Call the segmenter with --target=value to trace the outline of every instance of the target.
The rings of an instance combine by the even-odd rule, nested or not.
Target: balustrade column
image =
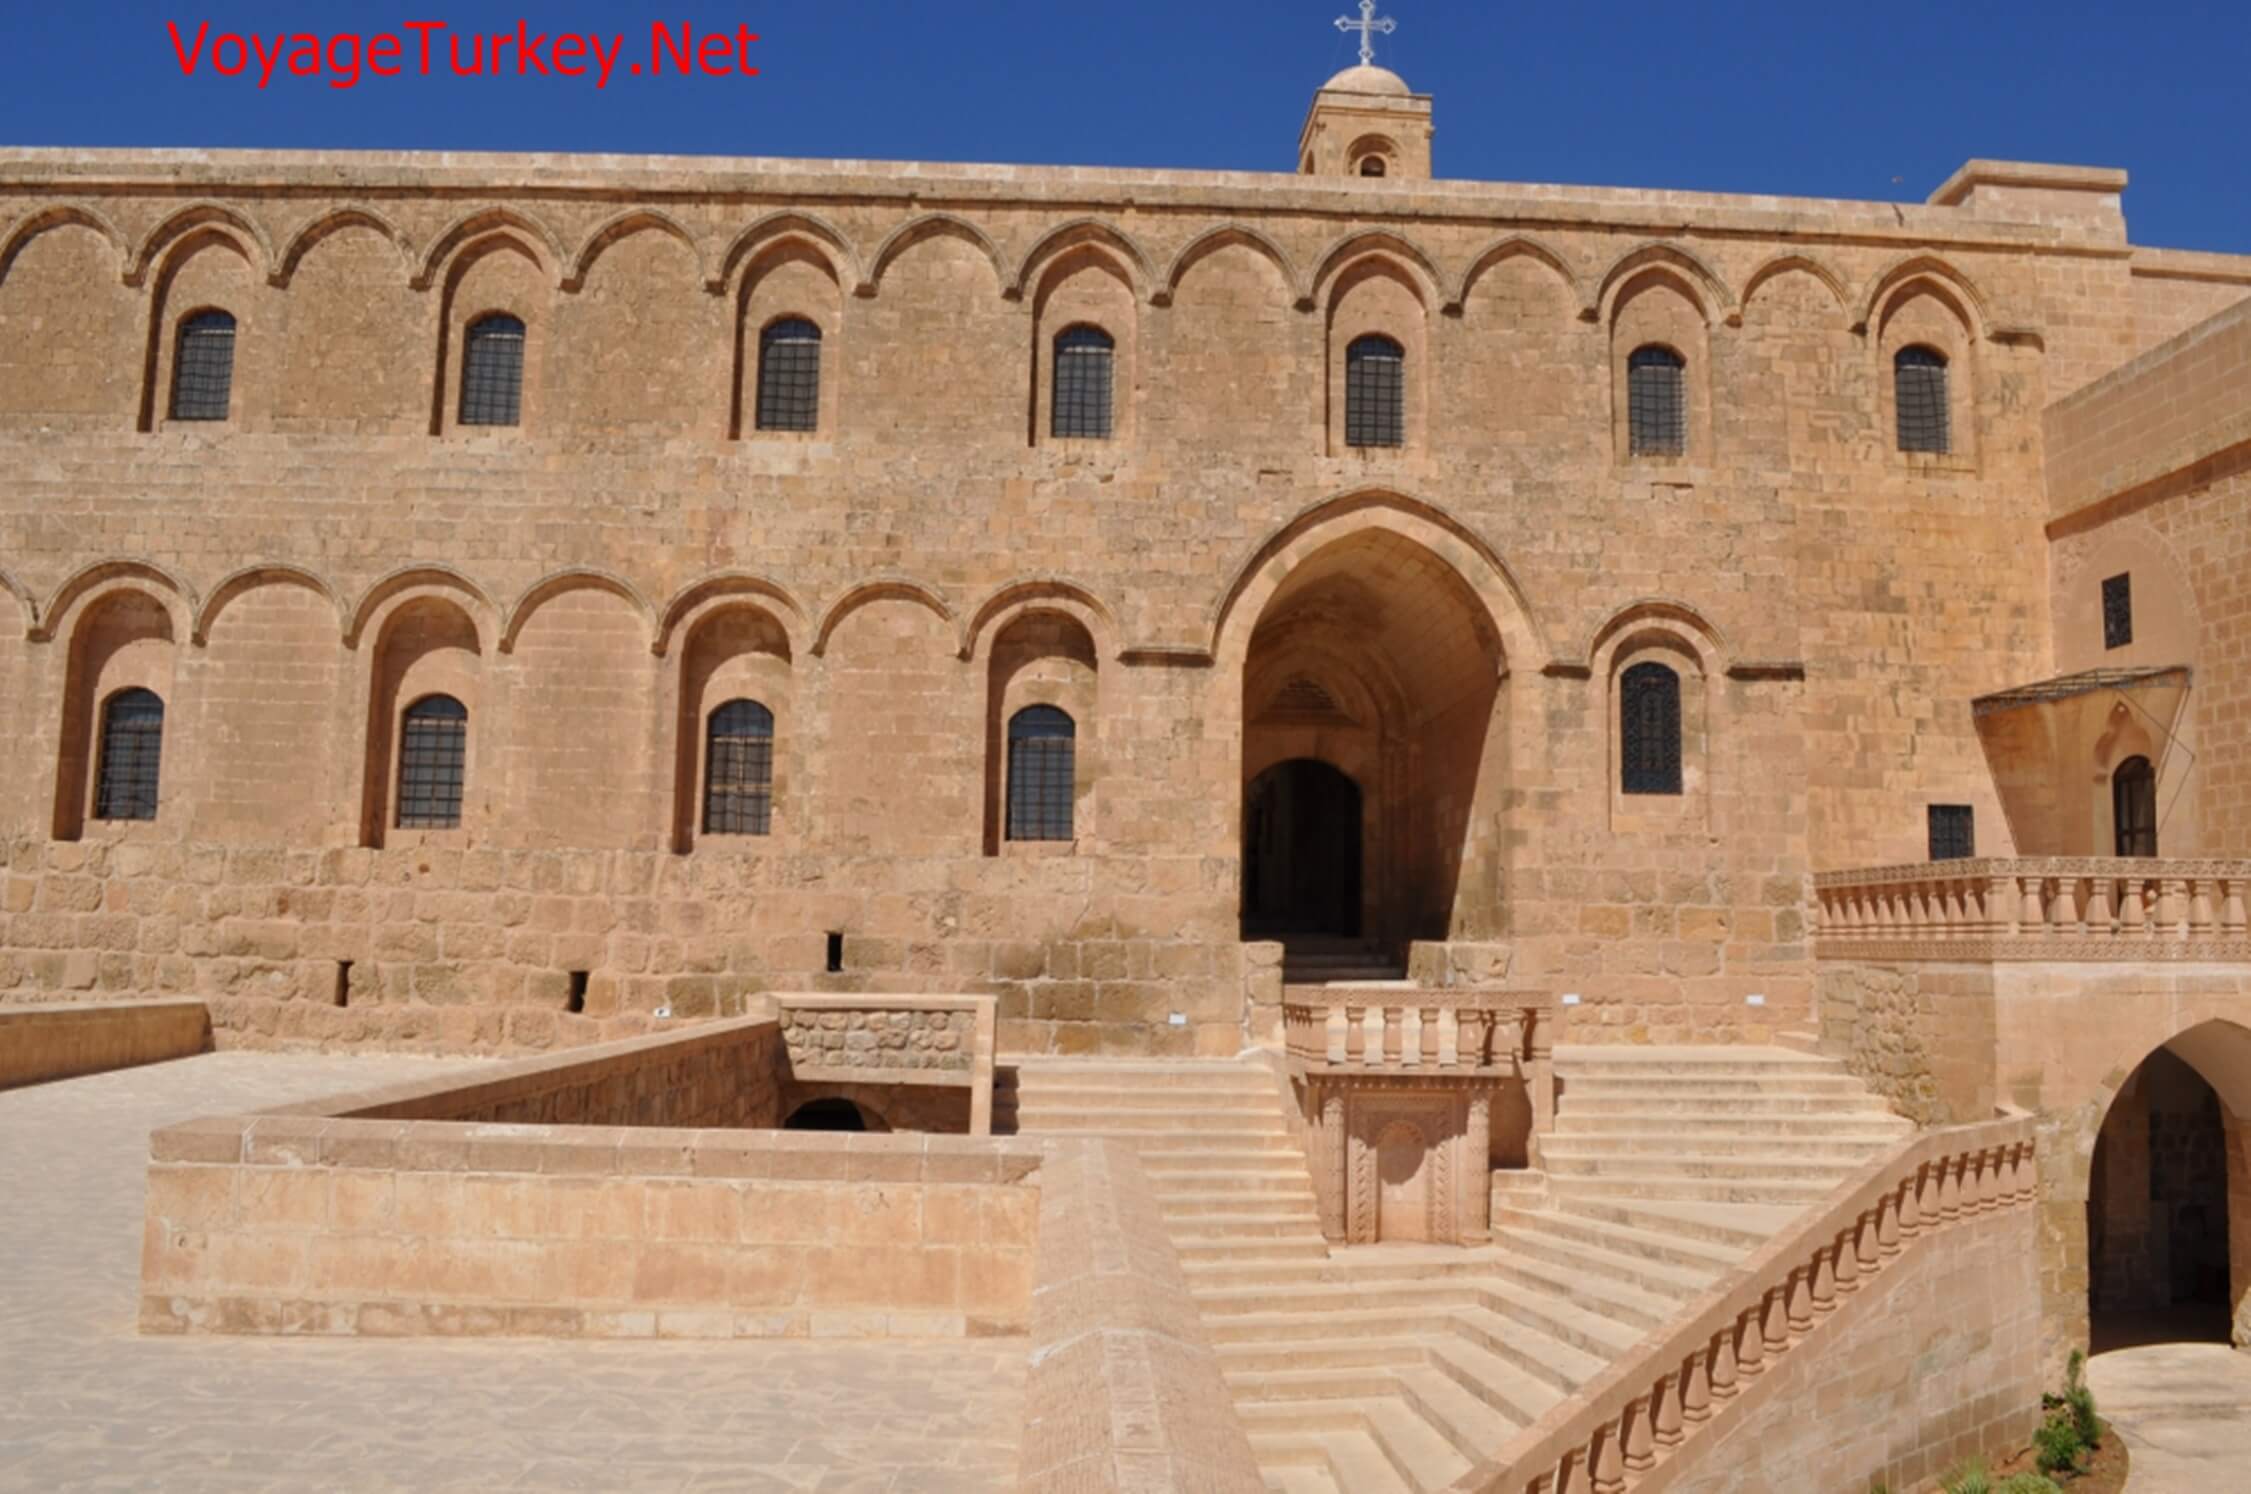
[[[1802,1334],[1809,1330],[1813,1322],[1813,1312],[1810,1297],[1812,1268],[1800,1266],[1792,1268],[1789,1274],[1784,1311],[1784,1319],[1791,1333]],[[1770,1347],[1776,1346],[1770,1340]]]
[[[1708,1362],[1709,1347],[1689,1354],[1682,1371],[1681,1384],[1681,1415],[1688,1424],[1698,1424],[1708,1419],[1711,1413],[1711,1397]]]
[[[1896,1190],[1886,1193],[1880,1202],[1877,1215],[1876,1246],[1883,1256],[1895,1256],[1900,1250],[1900,1221],[1897,1194]]]
[[[1857,1220],[1840,1233],[1834,1246],[1834,1288],[1839,1295],[1848,1295],[1858,1290],[1858,1243],[1862,1230],[1862,1222]]]
[[[1386,1010],[1381,1004],[1366,1007],[1361,1021],[1362,1039],[1361,1063],[1380,1066],[1385,1060]]]
[[[1632,1472],[1644,1472],[1655,1465],[1655,1455],[1652,1428],[1655,1404],[1660,1398],[1663,1387],[1661,1383],[1645,1397],[1630,1401],[1622,1417],[1622,1461],[1625,1469]]]
[[[1762,1373],[1764,1368],[1764,1298],[1760,1304],[1743,1313],[1732,1331],[1737,1345],[1737,1367],[1742,1378],[1753,1378]]]
[[[1787,1294],[1785,1288],[1774,1288],[1767,1291],[1761,1331],[1764,1349],[1769,1356],[1778,1355],[1787,1347],[1791,1325],[1788,1316]],[[1793,1271],[1791,1281],[1794,1286],[1796,1275]]]
[[[1710,1387],[1713,1400],[1728,1400],[1737,1393],[1738,1379],[1735,1343],[1740,1320],[1736,1323],[1727,1324],[1716,1334],[1710,1350],[1711,1360]]]
[[[2220,932],[2226,936],[2241,936],[2247,932],[2247,918],[2244,879],[2232,876],[2221,883]]]
[[[2216,925],[2213,880],[2206,877],[2193,879],[2189,902],[2189,931],[2192,937],[2210,937]]]
[[[1420,1066],[1423,1058],[1422,1045],[1423,1009],[1418,1005],[1411,1002],[1402,1007],[1400,1025],[1400,1049],[1397,1061],[1401,1066]]]
[[[1324,1027],[1325,1050],[1327,1062],[1334,1064],[1342,1064],[1348,1061],[1348,1033],[1349,1025],[1345,1007],[1341,1005],[1330,1005],[1327,1010]]]

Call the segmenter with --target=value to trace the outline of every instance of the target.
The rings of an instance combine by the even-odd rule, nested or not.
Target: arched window
[[[181,322],[175,356],[170,419],[186,421],[225,421],[229,415],[236,331],[236,318],[222,310],[202,310],[187,317]]]
[[[1628,359],[1629,448],[1633,455],[1682,455],[1686,448],[1686,423],[1685,359],[1669,348],[1651,345],[1636,349]]]
[[[1052,706],[1038,705],[1019,710],[1008,723],[1007,806],[1007,839],[1027,841],[1072,839],[1075,766],[1075,725],[1069,714]]]
[[[1677,795],[1682,793],[1680,679],[1675,671],[1662,663],[1642,662],[1625,669],[1620,679],[1620,734],[1621,786],[1623,793],[1639,795]]]
[[[1114,341],[1105,331],[1087,324],[1065,328],[1054,340],[1051,434],[1059,438],[1108,439],[1112,433]]]
[[[1405,409],[1404,388],[1404,351],[1399,343],[1387,337],[1370,334],[1352,340],[1346,355],[1346,444],[1353,447],[1398,447],[1404,444]]]
[[[1359,173],[1364,178],[1380,178],[1386,176],[1386,163],[1381,156],[1371,155],[1360,162]]]
[[[460,701],[442,694],[421,697],[404,712],[400,746],[396,825],[401,828],[451,829],[460,825],[464,778],[468,713]]]
[[[1918,345],[1901,349],[1894,358],[1898,448],[1903,452],[1947,454],[1950,450],[1950,429],[1947,359],[1933,348]]]
[[[790,317],[771,322],[760,334],[755,423],[758,430],[808,432],[818,429],[821,346],[822,336],[819,326],[804,318]]]
[[[708,719],[703,833],[764,836],[771,832],[774,720],[770,710],[758,702],[737,698],[713,710]]]
[[[2157,855],[2157,822],[2156,779],[2153,766],[2147,757],[2138,755],[2121,762],[2112,777],[2115,854],[2121,857],[2153,857]]]
[[[157,812],[164,706],[159,696],[144,688],[128,688],[113,694],[105,704],[102,715],[94,816],[100,820],[155,820]]]
[[[496,313],[479,318],[467,328],[459,408],[460,425],[515,426],[520,424],[525,325],[513,316]]]

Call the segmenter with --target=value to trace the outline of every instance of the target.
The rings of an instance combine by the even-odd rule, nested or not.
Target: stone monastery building
[[[1289,174],[606,156],[19,150],[0,155],[0,475],[0,654],[0,1002],[195,996],[225,1043],[523,1053],[758,1011],[768,992],[991,995],[1006,1057],[1221,1058],[1282,1038],[1288,994],[1344,977],[1531,993],[1566,1046],[1798,1044],[1926,1126],[2028,1110],[2041,1126],[2043,1344],[2085,1341],[2090,1191],[2128,1199],[2108,1238],[2119,1293],[2163,1265],[2144,1172],[2104,1179],[2093,1141],[2116,1096],[2163,1109],[2127,1078],[2160,1045],[2190,1109],[2221,1096],[2235,1232],[2210,1265],[2251,1308],[2251,952],[2251,258],[2131,244],[2121,170],[1971,160],[1919,205],[1464,182],[1433,176],[1433,100],[1366,64],[1317,90]]]

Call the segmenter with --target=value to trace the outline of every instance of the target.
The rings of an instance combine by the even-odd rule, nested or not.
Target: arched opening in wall
[[[1098,664],[1095,643],[1086,626],[1068,613],[1034,608],[1009,621],[994,638],[988,663],[985,728],[984,849],[989,856],[1020,847],[1062,853],[1091,839],[1095,829],[1091,788],[1099,765],[1096,732]]]
[[[795,758],[792,731],[791,646],[781,623],[760,604],[738,600],[720,604],[693,621],[681,650],[681,683],[675,727],[674,789],[669,840],[675,852],[686,853],[705,837],[739,837],[722,842],[738,850],[759,847],[758,838],[782,834],[792,808],[787,798]]]
[[[2114,855],[2121,857],[2155,857],[2157,853],[2157,802],[2155,769],[2147,756],[2135,755],[2121,762],[2111,777],[2114,835]]]
[[[80,840],[89,815],[106,822],[158,819],[159,762],[164,704],[172,695],[174,629],[170,611],[156,598],[138,590],[119,589],[87,605],[72,631],[67,664],[52,824],[55,840]]]
[[[2251,1307],[2251,1113],[2236,1108],[2225,1097],[2251,1098],[2251,1029],[2210,1021],[2150,1053],[2119,1089],[2096,1137],[2086,1203],[2091,1351],[2155,1342],[2227,1342]]]
[[[1355,938],[1362,932],[1363,797],[1359,786],[1335,767],[1313,758],[1297,758],[1273,765],[1252,781],[1245,793],[1243,841],[1243,926],[1245,938],[1271,938],[1301,935]]]
[[[443,596],[425,595],[409,599],[384,619],[372,656],[367,741],[362,764],[361,845],[378,848],[398,832],[443,832],[475,827],[482,659],[476,626],[460,606]]]
[[[870,1116],[851,1100],[840,1097],[825,1097],[806,1101],[795,1108],[783,1122],[783,1130],[843,1132],[864,1132],[887,1130],[879,1121],[871,1125]]]
[[[1498,726],[1502,656],[1498,632],[1485,603],[1452,566],[1426,547],[1389,529],[1367,528],[1312,552],[1289,569],[1257,615],[1243,668],[1242,937],[1299,940],[1346,936],[1395,961],[1411,940],[1490,937],[1501,931],[1499,814],[1505,734]]]

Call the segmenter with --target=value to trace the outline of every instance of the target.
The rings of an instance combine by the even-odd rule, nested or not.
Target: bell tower
[[[1398,74],[1374,64],[1372,37],[1396,29],[1393,19],[1375,16],[1375,0],[1361,0],[1359,19],[1338,18],[1338,29],[1361,32],[1359,63],[1332,76],[1317,92],[1300,136],[1299,172],[1306,175],[1422,180],[1431,178],[1432,96],[1415,94]]]

